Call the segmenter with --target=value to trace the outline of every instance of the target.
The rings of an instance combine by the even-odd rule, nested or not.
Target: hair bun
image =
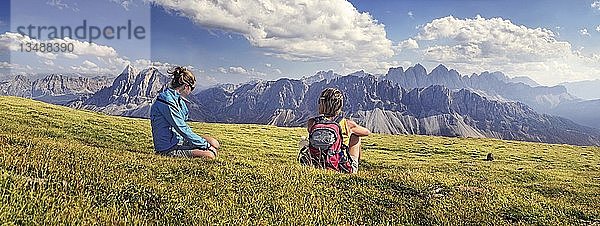
[[[167,73],[171,74],[173,77],[173,78],[177,79],[182,76],[182,75],[187,69],[183,67],[178,66],[174,66],[173,68],[167,71]]]
[[[185,84],[191,85],[195,84],[195,79],[191,71],[184,67],[179,66],[175,66],[170,69],[166,72],[172,76],[171,85],[171,87],[175,87],[173,88],[179,87]]]

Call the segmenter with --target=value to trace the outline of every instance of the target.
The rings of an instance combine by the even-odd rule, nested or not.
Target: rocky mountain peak
[[[408,68],[405,72],[406,74],[421,75],[427,75],[427,71],[426,71],[425,67],[420,64],[415,64],[417,65]]]
[[[137,70],[130,65],[127,65],[121,74],[113,81],[112,85],[101,90],[96,93],[90,98],[86,100],[81,104],[80,108],[90,109],[94,110],[112,105],[117,106],[127,106],[127,108],[133,108],[138,107],[141,105],[148,105],[158,93],[167,88],[170,78],[162,73],[155,67],[150,67],[140,71],[139,73],[135,74]]]
[[[440,64],[432,70],[431,74],[449,73],[447,72],[449,72],[448,68],[442,64]]]
[[[332,70],[327,70],[329,71],[320,71],[315,74],[315,75],[307,77],[302,77],[304,78],[300,79],[308,84],[310,84],[324,80],[330,81],[331,80],[342,76],[336,73]]]

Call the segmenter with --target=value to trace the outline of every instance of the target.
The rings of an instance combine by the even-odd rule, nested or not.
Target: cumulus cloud
[[[35,56],[36,55],[42,58],[49,60],[53,60],[57,59],[57,54],[51,53],[45,53],[39,52],[35,52]]]
[[[278,57],[289,60],[309,61],[314,60],[327,60],[358,64],[386,60],[394,55],[392,43],[386,36],[384,25],[379,23],[368,13],[359,11],[349,2],[345,0],[334,0],[326,1],[314,0],[292,1],[258,0],[239,1],[229,0],[214,1],[210,0],[150,0],[152,2],[189,19],[203,27],[210,29],[217,29],[243,35],[253,46],[264,49],[267,55]]]
[[[587,37],[591,36],[587,29],[585,28],[579,30],[579,34],[582,36],[587,36]]]
[[[396,47],[395,45],[395,50],[399,52],[403,50],[414,49],[420,48],[417,42],[417,41],[411,38],[408,39],[403,41],[401,41]]]
[[[97,65],[90,61],[86,60],[78,66],[71,66],[70,69],[76,71],[80,73],[92,74],[93,73],[98,73],[107,72],[103,69],[102,69]]]
[[[231,73],[240,74],[247,74],[248,72],[247,70],[241,67],[230,67],[229,70]]]
[[[77,3],[67,3],[61,0],[48,0],[46,3],[46,4],[57,8],[61,10],[65,9],[69,9],[75,11],[73,12],[78,12],[79,10],[78,6],[77,8]]]
[[[71,53],[64,53],[63,56],[68,59],[77,59],[79,56],[75,54]]]
[[[0,49],[20,53],[21,44],[31,44],[33,45],[42,43],[59,44],[69,44],[73,45],[73,52],[55,52],[53,53],[33,52],[25,58],[18,58],[22,60],[28,60],[21,63],[28,66],[16,68],[16,72],[23,72],[33,70],[48,72],[55,71],[65,72],[63,66],[66,62],[74,66],[66,67],[68,69],[83,73],[106,73],[110,74],[120,72],[125,65],[133,63],[130,61],[122,58],[115,49],[109,46],[100,45],[95,43],[83,42],[66,37],[64,39],[42,40],[34,39],[18,33],[7,32],[0,35]],[[32,62],[40,62],[42,66],[36,69],[28,65]],[[56,64],[57,60],[63,61],[62,65]],[[101,67],[97,63],[102,63]],[[95,64],[95,67],[89,63]],[[91,60],[97,61],[93,63]]]
[[[247,69],[243,67],[239,66],[231,66],[227,68],[221,67],[217,68],[217,71],[223,74],[233,74],[244,75],[254,77],[261,77],[266,76],[266,73],[258,71],[255,68]]]
[[[591,5],[590,5],[593,9],[600,10],[600,1],[593,1],[595,2],[591,3]]]
[[[598,32],[600,32],[600,25],[598,25],[595,30]]]
[[[436,64],[441,63],[457,69],[464,74],[478,73],[482,71],[502,71],[510,75],[528,75],[537,81],[547,84],[554,84],[565,81],[591,79],[600,75],[600,63],[593,58],[573,49],[570,43],[556,39],[556,35],[550,30],[542,28],[531,28],[513,23],[509,20],[498,18],[485,19],[481,17],[461,19],[449,16],[442,18],[436,19],[420,27],[419,32],[413,39],[419,44],[419,48],[413,50],[417,54],[421,55],[424,61]],[[410,40],[404,40],[407,44]]]
[[[59,54],[63,56],[68,55],[67,58],[73,58],[74,55],[79,56],[87,56],[110,57],[115,57],[118,55],[115,49],[111,47],[87,42],[83,42],[66,37],[64,39],[60,39],[44,40],[43,42],[47,44],[49,43],[54,44],[72,44],[74,48],[72,53],[65,52]],[[21,44],[39,44],[42,42],[37,39],[33,39],[28,36],[17,33],[9,32],[0,35],[0,47],[5,47],[12,51],[20,51]]]

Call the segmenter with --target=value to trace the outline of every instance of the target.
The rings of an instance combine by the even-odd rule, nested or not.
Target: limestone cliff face
[[[72,107],[97,111],[115,115],[119,115],[141,117],[149,117],[149,107],[154,99],[160,92],[166,88],[170,78],[162,73],[155,67],[150,67],[139,72],[130,66],[127,66],[119,76],[113,81],[112,85],[102,89],[89,98],[83,101],[71,103]]]
[[[30,98],[31,96],[32,84],[31,82],[26,76],[22,75],[17,75],[11,80],[5,81],[0,83],[0,95],[9,96],[14,96]]]

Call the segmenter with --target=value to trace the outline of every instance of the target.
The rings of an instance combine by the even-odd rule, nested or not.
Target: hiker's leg
[[[353,134],[350,136],[349,149],[349,153],[350,155],[359,159],[360,159],[362,154],[361,145],[361,139],[360,137]]]
[[[210,144],[217,149],[221,148],[220,147],[220,143],[217,140],[212,137],[206,136],[202,137]]]
[[[205,150],[196,149],[192,150],[191,150],[193,158],[194,157],[202,157],[207,159],[211,159],[211,160],[216,158],[216,154],[209,150]]]

